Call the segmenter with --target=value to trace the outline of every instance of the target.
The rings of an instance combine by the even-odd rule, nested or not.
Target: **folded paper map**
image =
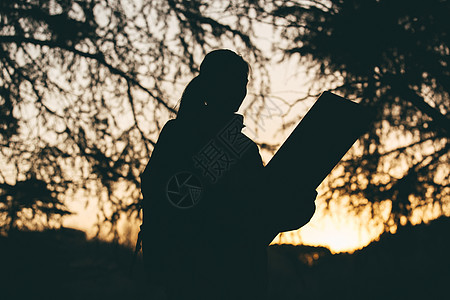
[[[330,92],[323,92],[315,103],[269,162],[265,168],[269,174],[270,178],[278,180],[286,180],[316,189],[342,158],[360,136],[368,130],[372,117],[367,107],[341,97]]]

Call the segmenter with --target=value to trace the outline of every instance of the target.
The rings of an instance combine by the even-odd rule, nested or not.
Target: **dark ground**
[[[271,299],[450,299],[450,218],[441,218],[428,224],[401,227],[396,235],[384,234],[380,240],[353,254],[344,254],[332,255],[326,248],[316,247],[282,245],[269,247],[271,295]],[[122,246],[94,240],[86,240],[84,233],[71,229],[62,229],[56,231],[34,232],[20,232],[8,237],[0,237],[0,299],[143,299],[144,295],[142,287],[144,283],[142,266],[137,262],[132,277],[128,273],[132,257],[132,251]]]

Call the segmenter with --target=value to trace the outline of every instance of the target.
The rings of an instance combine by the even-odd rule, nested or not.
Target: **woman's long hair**
[[[199,75],[193,78],[186,87],[182,95],[177,115],[177,118],[191,117],[199,115],[207,110],[207,105],[205,105],[207,95],[210,95],[215,92],[210,89],[214,81],[220,80],[225,83],[237,74],[242,74],[247,76],[249,71],[249,65],[241,56],[230,50],[226,49],[222,49],[218,50],[215,50],[207,54],[201,64]]]

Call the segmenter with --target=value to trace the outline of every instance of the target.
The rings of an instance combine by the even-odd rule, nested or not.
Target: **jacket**
[[[144,232],[143,243],[144,261],[151,283],[164,287],[169,299],[265,299],[267,290],[267,247],[279,232],[299,228],[308,222],[315,210],[314,200],[316,195],[315,191],[300,191],[282,184],[287,180],[269,182],[256,144],[241,132],[244,118],[236,113],[222,116],[205,116],[195,119],[174,119],[167,122],[162,130],[149,162],[141,177],[144,206]]]

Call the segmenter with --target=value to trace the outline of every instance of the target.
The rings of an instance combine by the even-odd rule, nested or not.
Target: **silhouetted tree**
[[[207,52],[218,47],[233,47],[251,62],[253,79],[260,87],[249,106],[262,107],[268,84],[268,75],[264,67],[267,57],[282,52],[285,59],[298,54],[302,64],[308,65],[316,81],[311,93],[331,86],[350,98],[356,98],[372,106],[377,113],[377,120],[370,133],[365,136],[327,182],[325,198],[329,201],[349,195],[356,209],[372,207],[374,217],[380,216],[381,204],[392,203],[391,213],[385,224],[398,224],[402,216],[409,217],[416,207],[432,205],[441,208],[448,198],[448,158],[449,40],[448,1],[367,0],[311,1],[209,1],[159,0],[129,1],[14,0],[0,2],[0,121],[1,163],[0,182],[7,187],[28,179],[27,174],[34,174],[35,179],[47,183],[62,202],[82,187],[89,197],[97,199],[101,210],[100,221],[116,225],[121,213],[134,214],[138,211],[140,194],[138,176],[147,161],[161,126],[175,110],[178,96],[173,93],[196,72],[200,61]],[[258,46],[258,26],[272,29],[273,50],[265,55]]]
[[[0,218],[3,222],[0,225],[0,231],[10,232],[17,229],[36,229],[51,226],[51,221],[56,221],[58,224],[61,217],[70,213],[65,207],[64,203],[58,199],[58,193],[54,190],[55,186],[50,185],[43,181],[29,176],[29,178],[20,181],[16,181],[14,185],[10,185],[6,183],[0,183]]]
[[[316,87],[323,88],[325,82],[331,82],[335,90],[353,99],[358,99],[376,111],[376,121],[369,133],[362,138],[352,152],[341,164],[327,183],[327,201],[348,195],[357,212],[370,205],[373,216],[389,226],[409,220],[415,208],[441,209],[449,204],[449,136],[450,128],[449,109],[450,75],[449,62],[450,1],[441,0],[422,1],[418,0],[342,0],[337,1],[307,1],[308,5],[287,1],[274,8],[272,14],[274,23],[279,22],[284,42],[280,47],[287,57],[299,55],[301,63],[308,64],[316,82]],[[381,213],[383,209],[381,203],[391,203],[390,216],[384,219]]]

